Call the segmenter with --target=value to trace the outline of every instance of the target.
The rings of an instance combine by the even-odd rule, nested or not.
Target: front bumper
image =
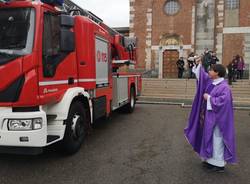
[[[34,112],[12,112],[12,108],[6,107],[0,107],[0,146],[9,147],[30,147],[36,148],[41,147],[39,148],[46,146],[47,142],[47,126],[46,113],[42,110]],[[8,119],[30,119],[33,118],[42,118],[43,122],[42,124],[42,128],[38,130],[22,131],[10,131],[9,132],[7,122],[8,124]]]

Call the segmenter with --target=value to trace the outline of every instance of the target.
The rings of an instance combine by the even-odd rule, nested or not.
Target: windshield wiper
[[[0,50],[0,66],[3,65],[4,65],[10,62],[19,57],[21,57],[15,54],[10,54],[5,52],[1,52]]]
[[[6,49],[24,49],[25,47],[25,45],[21,44],[16,44],[14,45],[8,45],[10,46],[3,48]]]
[[[0,51],[0,54],[6,56],[11,56],[11,54],[4,52]]]
[[[6,57],[15,57],[19,55],[13,53],[13,54],[2,51],[0,51],[0,55]]]

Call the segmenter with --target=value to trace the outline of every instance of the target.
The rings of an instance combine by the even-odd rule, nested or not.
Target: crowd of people
[[[196,57],[194,53],[190,53],[187,59],[187,62],[185,66],[184,58],[182,57],[179,58],[179,59],[176,63],[178,71],[178,78],[182,78],[185,70],[186,69],[188,73],[188,78],[195,78],[195,76],[192,71],[192,69],[195,64],[195,57]],[[211,68],[211,66],[219,62],[219,60],[216,55],[216,53],[207,49],[205,49],[204,53],[202,55],[203,66],[204,66],[206,72],[208,72],[209,68]]]
[[[245,65],[243,57],[239,55],[235,55],[232,60],[227,66],[227,73],[229,84],[232,84],[232,82],[236,82],[236,79],[242,79],[245,67]],[[183,75],[186,70],[187,74],[187,78],[195,78],[195,76],[193,72],[192,73],[192,69],[195,64],[195,59],[196,55],[192,52],[193,53],[190,53],[186,61],[187,62],[185,62],[183,57],[180,57],[176,63],[178,71],[178,78],[183,78]],[[217,56],[216,57],[216,52],[210,50],[206,48],[201,56],[202,60],[202,65],[203,65],[206,72],[208,72],[210,68],[214,65],[219,63],[219,60]]]

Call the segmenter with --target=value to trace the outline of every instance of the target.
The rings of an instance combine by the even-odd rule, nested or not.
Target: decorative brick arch
[[[181,45],[179,46],[183,45],[183,40],[182,42],[181,36],[180,36],[176,34],[164,34],[166,35],[162,35],[160,39],[160,44],[158,45],[162,46],[175,45]]]
[[[182,40],[180,36],[175,34],[173,35],[166,34],[161,37],[159,45],[160,45],[159,50],[159,78],[177,78],[177,74],[178,72],[176,64],[176,62],[179,58],[179,57],[183,56],[183,44]]]

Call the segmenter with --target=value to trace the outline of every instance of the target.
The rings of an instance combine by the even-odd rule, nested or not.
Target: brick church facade
[[[233,56],[239,54],[245,59],[247,73],[249,72],[250,56],[250,0],[130,0],[130,36],[135,36],[139,39],[137,44],[138,52],[138,58],[137,69],[149,71],[155,76],[160,78],[173,77],[177,76],[176,62],[179,57],[183,57],[186,59],[191,52],[199,54],[203,53],[205,48],[215,51],[221,63],[226,65],[232,60]]]

